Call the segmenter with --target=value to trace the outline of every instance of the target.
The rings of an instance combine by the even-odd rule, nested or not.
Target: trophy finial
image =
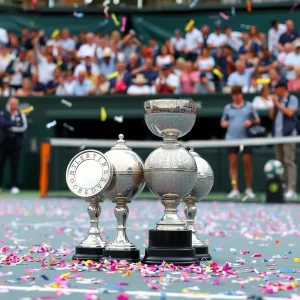
[[[118,136],[120,141],[121,139],[123,142],[124,138],[124,135],[123,134],[119,134]]]

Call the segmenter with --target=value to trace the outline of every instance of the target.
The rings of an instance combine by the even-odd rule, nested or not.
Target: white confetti
[[[56,126],[57,123],[55,119],[54,121],[51,122],[46,124],[46,128],[49,129],[55,126]]]
[[[114,122],[115,121],[119,123],[123,123],[123,121],[124,117],[122,116],[114,116],[113,120],[114,118]]]
[[[64,127],[69,130],[72,131],[74,131],[74,127],[73,127],[66,123],[63,123],[63,127]]]
[[[67,106],[68,107],[72,107],[73,104],[70,102],[64,99],[63,100],[62,98],[61,103]]]
[[[236,249],[234,248],[230,248],[230,252],[236,252]]]
[[[248,199],[248,196],[244,196],[246,197],[243,197],[241,201],[244,202]]]
[[[186,289],[193,291],[198,291],[201,289],[197,286],[193,286],[195,287],[189,287]]]

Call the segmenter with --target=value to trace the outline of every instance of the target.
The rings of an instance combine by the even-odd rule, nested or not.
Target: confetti
[[[102,27],[103,27],[107,25],[108,23],[109,25],[109,19],[105,19],[98,24]]]
[[[51,37],[52,39],[57,37],[60,33],[60,30],[58,29],[56,29],[52,32]]]
[[[63,127],[71,131],[74,131],[74,127],[73,127],[66,123],[63,123]]]
[[[28,114],[33,111],[34,111],[34,108],[31,104],[30,106],[26,108],[20,109],[20,113],[23,114]]]
[[[251,0],[246,0],[246,7],[248,12],[251,12],[252,10]]]
[[[120,23],[117,19],[116,15],[113,13],[112,12],[111,17],[115,24],[115,26],[119,26],[120,24]]]
[[[107,118],[107,114],[106,111],[104,107],[101,107],[100,112],[100,121],[104,122],[104,120],[105,122]]]
[[[109,80],[114,78],[118,76],[119,74],[117,71],[112,73],[111,73],[107,75],[107,79],[109,79]]]
[[[70,108],[70,106],[71,108],[73,104],[70,102],[64,99],[63,100],[62,98],[61,103]]]
[[[299,261],[300,263],[300,258],[294,258],[294,262],[298,263]]]
[[[126,27],[127,18],[126,17],[122,17],[122,25],[120,31],[123,32],[125,31]]]
[[[269,78],[258,78],[257,80],[256,78],[256,83],[259,84],[266,85],[270,83],[271,81],[271,79]]]
[[[218,77],[219,78],[223,78],[224,75],[223,74],[219,69],[215,68],[212,70],[212,73]]]
[[[46,128],[49,129],[57,125],[57,124],[56,120],[55,120],[51,122],[46,124]]]
[[[283,268],[285,269],[281,269],[280,268],[279,273],[295,273],[295,269],[293,268],[285,268],[287,269]]]
[[[236,11],[235,7],[231,7],[231,14],[232,16],[236,16]]]
[[[222,12],[221,13],[220,11],[219,16],[225,20],[229,20],[229,16]]]
[[[262,254],[258,253],[256,253],[251,256],[253,257],[262,257]]]
[[[37,0],[31,0],[31,8],[34,12],[36,9]]]
[[[186,26],[185,27],[185,31],[189,31],[191,28],[195,23],[195,21],[194,20],[190,20]]]
[[[75,11],[74,13],[73,11],[73,16],[77,18],[81,18],[84,17],[84,13],[79,13]]]
[[[193,9],[198,3],[199,0],[194,0],[190,3],[189,8]]]
[[[298,5],[298,3],[294,3],[291,8],[290,11],[290,13],[293,13]]]
[[[248,198],[250,197],[247,196],[243,197],[241,201],[244,202],[247,200],[248,200]]]
[[[113,120],[114,118],[114,122],[115,121],[119,123],[123,123],[123,121],[124,117],[122,116],[114,116]]]
[[[247,30],[250,29],[251,25],[243,24],[241,24],[240,27]]]

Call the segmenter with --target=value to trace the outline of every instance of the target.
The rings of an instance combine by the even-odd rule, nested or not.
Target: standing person
[[[20,191],[18,187],[18,170],[21,151],[22,147],[24,143],[24,135],[27,128],[27,120],[25,115],[21,114],[18,108],[19,104],[19,100],[16,98],[10,98],[7,105],[6,110],[3,110],[0,115],[0,186],[2,186],[3,180],[3,174],[5,163],[8,158],[10,159],[10,185],[12,194],[18,194]]]
[[[242,91],[240,86],[234,86],[232,89],[232,97],[233,103],[225,106],[221,120],[221,127],[227,129],[225,140],[239,139],[243,139],[247,138],[247,127],[261,123],[257,113],[253,108],[252,103],[244,101]],[[229,171],[232,187],[232,191],[227,196],[227,198],[231,199],[240,197],[240,193],[238,187],[238,157],[239,147],[231,147],[227,150],[229,161]],[[242,157],[244,168],[244,173],[246,184],[245,195],[252,199],[256,197],[252,189],[252,148],[249,146],[245,146],[242,152]]]
[[[271,120],[273,120],[273,137],[293,136],[297,135],[296,125],[297,119],[296,113],[298,109],[298,98],[295,96],[289,93],[286,80],[280,80],[275,87],[275,95],[272,96],[274,106],[269,115]],[[283,144],[275,145],[275,149],[276,159],[282,162],[284,166],[284,179],[286,187],[285,199],[296,199],[297,197],[296,191],[297,171],[295,161],[296,143],[291,143],[289,144]]]

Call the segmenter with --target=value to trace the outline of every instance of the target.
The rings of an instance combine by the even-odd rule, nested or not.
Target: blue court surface
[[[139,263],[130,265],[124,262],[109,261],[97,262],[90,261],[79,263],[71,259],[75,248],[85,237],[89,227],[89,219],[87,213],[87,205],[84,201],[72,199],[16,199],[0,199],[0,299],[20,299],[24,300],[35,299],[113,299],[123,300],[132,299],[185,299],[189,298],[208,299],[246,299],[250,296],[275,297],[279,299],[292,297],[296,299],[300,285],[300,205],[296,204],[271,205],[245,202],[239,203],[204,202],[198,204],[196,227],[202,240],[209,244],[211,254],[213,258],[211,262],[202,262],[200,266],[177,267],[172,265],[148,266]],[[128,237],[141,251],[142,256],[148,241],[148,232],[163,215],[163,207],[159,200],[137,200],[129,204]],[[113,240],[116,232],[116,222],[113,211],[114,205],[110,202],[105,202],[102,206],[102,212],[99,224],[103,239],[109,241]],[[183,218],[183,203],[179,208],[179,215]]]

